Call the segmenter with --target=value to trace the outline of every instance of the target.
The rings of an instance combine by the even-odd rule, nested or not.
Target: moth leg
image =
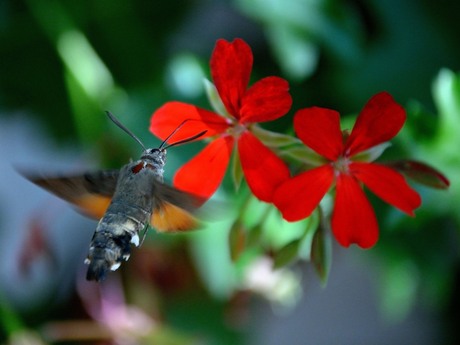
[[[142,237],[139,245],[140,246],[142,245],[146,237],[148,231],[150,227],[151,226],[147,223],[144,228],[143,231]]]

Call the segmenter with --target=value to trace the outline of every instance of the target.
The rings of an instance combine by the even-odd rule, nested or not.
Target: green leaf
[[[312,244],[311,260],[317,273],[320,278],[323,285],[327,284],[328,277],[330,270],[332,258],[332,244],[331,237],[322,224],[315,233]]]
[[[246,231],[241,221],[237,220],[233,225],[230,230],[229,234],[229,238],[230,256],[232,261],[235,262],[239,258],[241,254],[244,250],[246,245],[246,238],[247,236]]]
[[[104,124],[107,120],[102,111],[100,111],[100,106],[91,99],[88,96],[85,91],[71,73],[66,73],[65,78],[70,100],[71,100],[74,116],[74,124],[81,142],[95,142],[100,139],[100,134],[103,130]]]
[[[283,219],[281,213],[274,206],[270,206],[269,212],[265,215],[263,224],[264,228],[264,243],[270,248],[278,250],[293,241],[298,240],[304,235],[305,229],[305,224],[309,222],[309,218],[294,222],[289,222]]]
[[[299,257],[307,260],[311,260],[311,256],[313,241],[316,232],[320,223],[320,213],[318,207],[307,220],[304,233],[301,240],[299,247]]]
[[[373,147],[369,149],[359,153],[352,157],[353,161],[370,162],[372,162],[381,156],[382,154],[391,144],[390,142],[384,142],[384,143],[374,146]]]
[[[324,164],[328,161],[325,158],[318,154],[314,151],[303,145],[301,146],[297,146],[293,147],[280,151],[280,156],[288,157],[293,159],[304,164],[314,166],[319,166]]]
[[[273,264],[275,269],[283,267],[293,262],[298,256],[299,248],[300,244],[300,240],[294,240],[286,245],[276,252],[274,258],[274,262]]]
[[[387,164],[389,165],[402,173],[412,180],[428,187],[439,189],[447,189],[450,184],[449,180],[440,172],[432,167],[424,163],[415,161],[405,160],[401,160]]]
[[[449,142],[458,141],[458,134],[460,131],[460,77],[450,70],[444,69],[440,71],[440,72],[433,85],[433,95],[435,102],[440,114],[440,121],[439,136],[440,140],[445,140]],[[457,150],[456,146],[453,150]]]
[[[250,247],[259,245],[263,234],[263,228],[262,224],[259,224],[253,227],[248,231],[247,246]]]
[[[241,213],[240,218],[243,221],[246,228],[251,228],[255,226],[260,224],[266,220],[267,216],[271,211],[273,207],[269,204],[261,201],[256,198],[253,194],[248,192],[248,195],[246,201],[241,209]]]
[[[4,332],[9,335],[13,335],[19,332],[25,328],[25,326],[22,321],[20,317],[16,312],[10,305],[6,298],[0,295],[0,318],[2,327]]]
[[[250,128],[254,135],[255,135],[267,146],[273,148],[279,148],[285,146],[296,144],[301,144],[301,141],[297,138],[293,136],[285,134],[269,131],[264,129],[259,126],[254,124]]]
[[[232,158],[231,171],[231,175],[235,191],[238,191],[242,181],[244,175],[240,159],[239,158],[238,150],[234,150]]]
[[[219,114],[225,117],[234,119],[233,118],[227,111],[214,84],[210,81],[208,79],[204,78],[203,82],[204,82],[205,91],[209,102],[214,111]]]

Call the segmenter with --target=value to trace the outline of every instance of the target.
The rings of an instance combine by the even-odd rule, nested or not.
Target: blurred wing
[[[200,223],[195,215],[197,210],[204,201],[203,199],[161,183],[155,183],[155,205],[151,219],[151,224],[158,232],[175,232],[191,230],[197,228]]]
[[[151,224],[157,231],[162,232],[178,232],[192,230],[198,227],[198,220],[192,214],[181,208],[170,203],[163,202],[160,207],[156,209],[152,215],[151,220]]]
[[[62,176],[56,177],[51,177],[41,176],[25,173],[20,173],[32,182],[68,202],[73,204],[84,214],[90,217],[98,219],[103,216],[111,201],[118,180],[119,170],[108,170],[67,177]]]

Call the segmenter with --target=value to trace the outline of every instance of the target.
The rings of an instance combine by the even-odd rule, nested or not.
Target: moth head
[[[164,148],[151,148],[145,150],[142,155],[140,159],[150,161],[155,165],[153,166],[164,166],[166,161],[166,149]]]
[[[107,112],[108,117],[120,128],[123,130],[136,141],[139,143],[144,150],[141,159],[151,161],[155,167],[160,168],[164,166],[166,159],[166,150],[167,148],[183,144],[192,141],[201,137],[208,131],[204,130],[197,134],[187,138],[177,141],[173,143],[168,143],[168,140],[174,136],[174,134],[190,119],[186,119],[173,130],[160,145],[158,148],[153,148],[147,149],[141,141],[112,114],[109,112]]]

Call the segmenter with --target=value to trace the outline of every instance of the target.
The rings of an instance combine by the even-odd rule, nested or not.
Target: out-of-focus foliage
[[[203,78],[209,78],[208,61],[216,39],[242,37],[254,49],[254,79],[277,74],[289,80],[294,101],[293,110],[314,105],[338,109],[343,114],[357,114],[369,96],[386,89],[408,111],[407,125],[384,155],[389,159],[409,158],[427,162],[446,174],[452,183],[448,192],[417,187],[424,204],[411,219],[373,199],[382,231],[378,246],[360,256],[375,261],[382,309],[390,320],[402,320],[419,300],[445,317],[447,339],[456,344],[455,328],[458,323],[459,220],[460,186],[459,176],[460,82],[460,48],[458,41],[460,4],[453,1],[351,1],[317,0],[155,1],[133,0],[110,1],[4,0],[0,6],[0,121],[10,119],[22,112],[25,123],[41,123],[55,147],[41,167],[55,167],[57,152],[72,146],[82,154],[74,159],[78,167],[83,154],[98,159],[100,166],[117,167],[138,156],[140,148],[103,116],[104,110],[110,110],[151,148],[159,143],[148,131],[149,115],[166,101],[183,100],[209,108]],[[242,217],[235,223],[233,214],[210,223],[199,232],[171,237],[151,233],[122,270],[122,281],[116,273],[101,290],[82,281],[82,264],[76,273],[76,260],[83,261],[87,245],[69,252],[59,263],[50,248],[58,253],[65,235],[58,241],[50,235],[27,259],[23,287],[35,272],[51,274],[54,268],[76,283],[31,285],[37,297],[28,308],[12,297],[14,290],[0,290],[0,330],[10,344],[41,344],[62,341],[102,341],[115,338],[120,343],[191,344],[206,342],[218,344],[244,344],[248,331],[245,318],[253,293],[265,297],[278,310],[297,304],[302,292],[300,281],[310,264],[325,282],[330,269],[331,241],[327,224],[322,224],[320,232],[309,231],[322,221],[319,214],[297,223],[284,223],[275,209],[251,198],[244,183],[235,195],[233,181],[239,181],[242,169],[235,164],[221,191],[222,198],[228,197]],[[2,243],[13,243],[20,254],[21,240],[4,224],[5,215],[25,218],[21,209],[11,210],[5,193],[28,193],[14,181],[1,180],[0,229]],[[197,143],[168,151],[167,178],[200,147]],[[272,131],[292,134],[291,114],[265,127]],[[58,218],[62,211],[52,203],[44,205],[54,218]],[[309,151],[301,150],[290,154],[309,159]],[[0,271],[3,288],[10,278]],[[13,267],[19,254],[6,258]],[[27,157],[34,156],[34,145],[28,148]],[[55,303],[42,296],[58,296]],[[331,200],[323,200],[326,211]],[[10,148],[3,145],[2,156]],[[286,140],[282,135],[272,141]],[[29,140],[18,136],[17,141]]]
[[[451,186],[447,194],[441,191],[421,188],[424,204],[415,219],[403,219],[392,213],[386,215],[385,227],[390,230],[384,233],[385,237],[377,251],[386,258],[382,260],[383,270],[381,289],[383,306],[389,317],[403,317],[416,301],[417,294],[421,292],[426,296],[426,300],[440,308],[447,308],[452,301],[449,297],[455,290],[455,273],[458,268],[459,220],[456,206],[460,199],[458,175],[459,157],[455,148],[460,144],[457,130],[460,124],[460,76],[452,71],[443,69],[438,74],[432,85],[433,96],[436,108],[436,121],[432,118],[433,114],[427,112],[425,107],[415,101],[408,106],[409,123],[422,123],[422,121],[432,121],[428,133],[424,134],[415,126],[407,126],[400,138],[400,145],[407,154],[416,159],[430,159],[430,163],[443,171],[450,180]]]

